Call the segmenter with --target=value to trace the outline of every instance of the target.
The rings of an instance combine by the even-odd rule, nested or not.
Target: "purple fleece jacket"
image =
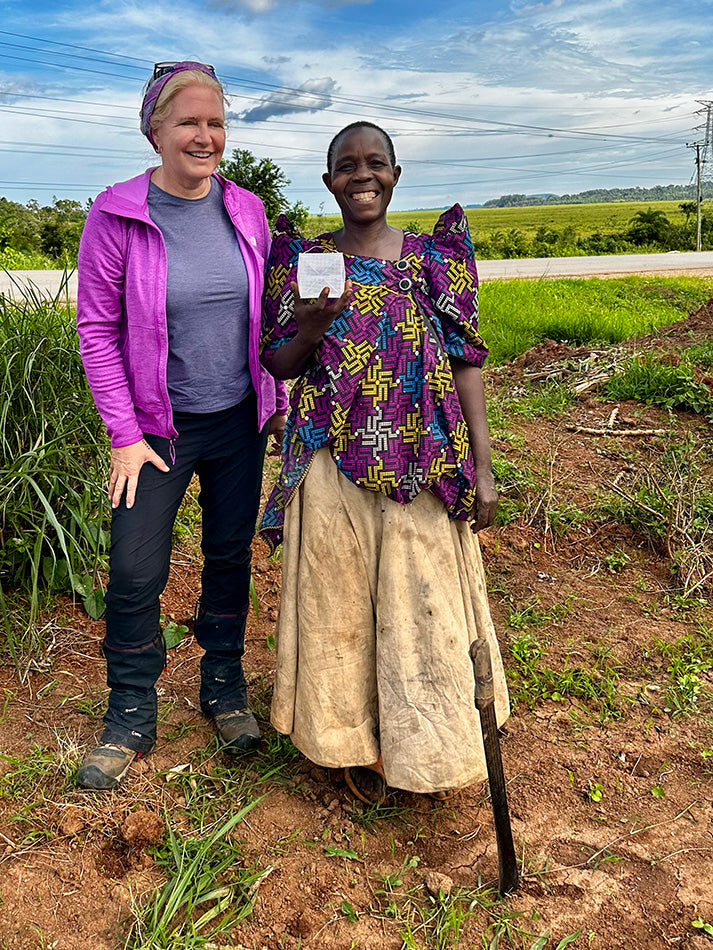
[[[168,347],[166,307],[167,256],[161,231],[150,219],[146,202],[152,168],[138,177],[109,187],[96,198],[86,219],[79,250],[78,270],[77,325],[82,359],[93,396],[114,448],[139,442],[145,431],[168,439],[177,437],[166,382]],[[270,236],[262,202],[257,196],[216,174],[223,189],[224,204],[232,221],[248,274],[249,294],[249,334],[248,363],[257,399],[259,428],[276,412],[286,413],[288,403],[285,385],[275,380],[259,362],[259,349],[264,267],[269,252]]]

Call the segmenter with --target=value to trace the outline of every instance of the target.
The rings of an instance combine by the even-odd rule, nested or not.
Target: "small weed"
[[[373,831],[379,822],[385,821],[394,822],[402,820],[411,814],[411,808],[407,806],[388,804],[388,800],[380,805],[363,805],[353,802],[348,816],[352,822],[366,831]]]
[[[78,699],[75,704],[76,710],[82,714],[95,719],[101,718],[106,710],[107,703],[108,699],[106,694],[103,692],[98,695],[93,696],[84,696]]]
[[[292,778],[300,766],[300,754],[288,736],[269,730],[264,736],[261,744],[257,752],[251,754],[249,761],[251,769],[257,774],[257,781],[262,782],[268,781],[281,785],[290,784]]]
[[[390,874],[381,876],[383,892],[387,892],[404,885],[404,877],[412,870],[418,866],[420,859],[417,855],[410,858],[405,858],[400,868]]]
[[[192,482],[185,494],[173,528],[173,541],[183,547],[196,547],[195,555],[198,556],[198,543],[201,531],[202,511],[198,499],[198,483]]]
[[[171,743],[183,738],[191,732],[201,727],[199,722],[190,722],[184,719],[181,719],[170,727],[166,734],[166,741]]]
[[[549,382],[543,385],[513,397],[503,399],[503,411],[530,420],[540,417],[553,417],[559,415],[575,398],[571,390],[566,386],[556,382]]]
[[[34,744],[29,755],[24,757],[0,753],[0,758],[8,763],[9,768],[0,778],[0,791],[7,796],[17,798],[21,797],[33,790],[37,782],[51,774],[55,769],[55,760],[54,753],[46,747]]]
[[[339,857],[345,859],[353,860],[358,859],[359,855],[351,849],[346,849],[330,845],[326,845],[323,850],[324,855],[327,857]]]
[[[600,721],[606,723],[621,716],[617,668],[611,663],[607,651],[601,651],[598,657],[595,652],[594,661],[588,668],[581,665],[569,665],[569,656],[564,667],[558,671],[540,665],[545,653],[533,630],[528,631],[511,641],[511,651],[516,667],[507,670],[511,699],[531,705],[539,701],[548,700],[560,702],[570,699],[579,699],[590,704],[597,710]]]
[[[174,649],[183,640],[189,629],[187,625],[178,623],[174,621],[167,622],[165,615],[161,614],[160,621],[163,626],[163,636],[166,649]]]
[[[379,903],[377,915],[397,923],[404,950],[448,950],[462,945],[463,928],[466,921],[485,909],[495,906],[492,891],[484,888],[474,891],[455,887],[448,894],[440,889],[438,895],[432,894],[421,885],[415,885],[412,881],[412,872],[418,864],[418,857],[405,858],[401,867],[390,874],[381,876],[381,883],[373,890]]]
[[[697,930],[698,930],[710,937],[713,937],[713,924],[706,922],[700,917],[690,922],[691,926]]]
[[[15,698],[15,693],[14,693],[6,688],[3,690],[4,698],[0,712],[0,723],[4,722],[10,700]]]
[[[500,526],[504,526],[516,520],[527,504],[527,494],[536,487],[536,482],[532,472],[517,465],[498,452],[493,452],[493,472],[499,494],[496,524]]]
[[[690,411],[698,413],[713,413],[713,397],[707,387],[702,383],[695,381],[693,368],[687,364],[671,365],[648,354],[642,359],[632,358],[626,362],[623,370],[612,378],[602,390],[607,399],[618,400],[626,400],[630,399],[649,404],[656,404],[666,409]]]
[[[349,901],[343,900],[340,905],[340,908],[345,917],[351,922],[356,923],[358,920],[358,915],[353,906]]]
[[[667,671],[671,679],[666,695],[665,711],[673,715],[688,712],[697,706],[701,698],[711,699],[710,691],[704,690],[701,675],[713,669],[713,629],[702,624],[694,633],[687,634],[670,645],[656,638],[654,643],[668,663]]]
[[[546,623],[558,623],[570,612],[570,606],[566,604],[556,604],[549,608],[539,608],[540,598],[536,598],[521,608],[511,607],[508,614],[508,626],[514,629],[525,629],[529,627],[542,625]]]
[[[589,800],[594,803],[598,803],[602,800],[604,792],[603,786],[599,782],[595,782],[590,780],[586,791],[586,795]]]
[[[613,574],[620,573],[629,562],[631,558],[618,546],[615,550],[602,557],[602,562],[608,571]]]
[[[686,348],[681,351],[681,359],[687,363],[693,363],[698,365],[705,369],[709,369],[713,368],[713,341],[709,340],[702,343]]]
[[[246,773],[224,764],[223,759],[218,753],[217,739],[205,747],[196,750],[191,754],[189,762],[171,768],[161,774],[165,779],[167,788],[176,790],[183,800],[181,807],[193,827],[203,830],[219,821],[226,811],[243,801],[248,804],[244,807],[251,807],[256,802],[250,787],[250,778]]]

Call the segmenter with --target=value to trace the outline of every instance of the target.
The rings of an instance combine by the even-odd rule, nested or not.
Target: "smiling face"
[[[219,94],[210,86],[192,85],[178,91],[171,101],[169,112],[153,133],[162,161],[160,173],[156,178],[156,184],[164,190],[180,197],[196,197],[197,192],[207,193],[209,186],[208,180],[221,160],[225,144],[225,129],[223,103]]]
[[[384,218],[401,171],[400,166],[392,166],[386,141],[377,130],[367,127],[360,127],[349,131],[338,138],[335,144],[330,170],[323,175],[323,180],[339,206],[345,223],[366,224]]]

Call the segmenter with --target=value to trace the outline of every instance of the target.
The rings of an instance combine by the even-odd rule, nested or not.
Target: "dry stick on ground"
[[[537,875],[557,873],[588,866],[601,855],[608,851],[615,845],[622,841],[632,838],[637,835],[650,830],[677,821],[690,811],[698,801],[693,801],[675,816],[671,818],[645,826],[639,829],[633,830],[614,839],[608,844],[597,851],[584,861],[571,865],[564,865],[552,868],[546,868],[537,872]]]
[[[545,492],[541,494],[532,512],[527,520],[527,524],[533,525],[538,514],[542,510],[544,517],[544,527],[545,551],[547,551],[547,542],[548,534],[552,539],[552,549],[555,550],[554,537],[552,534],[549,515],[554,494],[555,481],[554,468],[558,453],[559,448],[559,444],[554,444],[549,451],[547,462],[547,486]]]
[[[664,435],[669,433],[670,429],[633,429],[629,430],[609,428],[598,428],[569,424],[566,425],[567,430],[577,433],[606,436],[643,436]]]

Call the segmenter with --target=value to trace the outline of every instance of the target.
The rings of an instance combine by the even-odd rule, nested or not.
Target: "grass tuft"
[[[125,944],[125,950],[188,950],[205,947],[219,935],[226,934],[241,920],[252,913],[258,882],[264,873],[244,866],[242,852],[230,835],[256,802],[252,802],[215,827],[209,835],[198,838],[184,838],[172,829],[167,815],[168,841],[153,850],[154,861],[167,877],[166,883],[143,904],[134,908],[134,923]],[[210,932],[204,933],[209,924]]]

